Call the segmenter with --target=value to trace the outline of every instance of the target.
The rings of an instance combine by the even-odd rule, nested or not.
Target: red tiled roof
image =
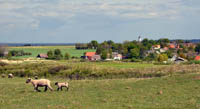
[[[200,60],[200,56],[196,56],[195,59],[196,60]]]
[[[169,47],[170,48],[175,48],[175,45],[174,44],[170,44]]]
[[[38,57],[43,58],[48,58],[48,55],[46,54],[38,54],[37,58]]]
[[[87,52],[86,51],[85,56],[89,57],[87,56],[91,57],[95,55],[97,53],[95,52]]]

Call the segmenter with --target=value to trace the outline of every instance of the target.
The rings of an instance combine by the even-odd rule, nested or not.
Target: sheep
[[[5,78],[7,76],[4,74],[2,74],[2,78]]]
[[[50,85],[50,80],[46,79],[33,80],[30,78],[29,77],[26,81],[26,83],[32,83],[34,87],[34,90],[40,92],[42,91],[38,90],[38,87],[45,87],[45,91],[44,89],[45,93],[47,90],[47,86],[52,92],[53,90],[53,89]]]
[[[68,92],[69,86],[68,82],[63,82],[61,83],[57,82],[54,84],[58,86],[57,90],[58,92],[60,88],[62,92],[62,87],[66,87]]]
[[[8,78],[13,78],[14,77],[12,73],[10,73],[9,75],[8,73]]]
[[[33,77],[36,79],[38,79],[38,76]]]

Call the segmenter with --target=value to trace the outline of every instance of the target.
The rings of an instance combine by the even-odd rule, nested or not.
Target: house
[[[196,61],[200,61],[200,55],[198,56],[196,56],[195,59]]]
[[[122,59],[122,55],[117,52],[112,52],[112,58],[115,60],[121,60]]]
[[[4,51],[3,54],[3,56],[8,56],[9,52],[8,51]]]
[[[168,50],[170,49],[167,47],[162,48],[167,51]]]
[[[38,54],[37,58],[48,58],[48,55],[46,54]]]
[[[159,45],[153,45],[152,48],[155,49],[160,49],[162,47]]]
[[[91,58],[92,61],[101,60],[101,56],[99,55],[93,55]]]
[[[197,46],[193,43],[184,43],[183,45],[187,47],[190,47],[195,48]]]
[[[176,48],[174,44],[170,44],[169,43],[168,48],[174,49],[172,48]]]
[[[97,54],[95,53],[97,52],[85,52],[85,59],[92,60],[92,57]]]
[[[167,51],[164,49],[160,49],[160,53],[163,53]]]

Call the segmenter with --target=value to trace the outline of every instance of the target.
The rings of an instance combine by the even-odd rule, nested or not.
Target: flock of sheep
[[[44,91],[46,92],[48,88],[52,91],[53,91],[53,89],[50,84],[51,81],[47,79],[38,79],[37,75],[36,77],[35,75],[35,79],[28,78],[26,81],[26,83],[32,83],[33,86],[35,91],[40,92],[42,92],[37,88],[40,87],[45,87],[45,90]],[[68,82],[56,82],[55,85],[57,85],[58,89],[57,87],[57,91],[61,90],[62,92],[62,88],[65,87],[66,87],[68,92],[69,86]],[[13,74],[9,73],[11,74],[8,74],[8,78],[13,78],[14,77]],[[5,78],[7,76],[4,74],[2,74],[2,78]]]

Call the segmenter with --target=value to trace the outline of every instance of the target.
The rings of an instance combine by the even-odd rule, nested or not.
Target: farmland
[[[67,92],[64,88],[64,91],[60,92],[55,91],[51,92],[49,90],[45,93],[43,92],[39,93],[33,91],[33,88],[31,84],[25,84],[25,78],[16,78],[12,79],[4,78],[5,79],[0,78],[0,105],[1,109],[12,109],[14,108],[19,109],[32,108],[37,109],[41,108],[62,109],[97,109],[119,109],[123,108],[127,109],[136,108],[185,108],[183,109],[200,108],[200,96],[199,88],[200,80],[198,80],[199,74],[182,74],[180,75],[175,75],[168,77],[145,79],[115,79],[93,80],[74,80],[70,81],[65,79],[59,79],[59,81],[68,81],[70,85],[70,90]],[[54,90],[56,89],[54,82],[58,81],[58,78],[49,78],[52,82]],[[39,88],[42,90],[44,88]],[[162,91],[162,93],[159,92]]]
[[[2,59],[0,65],[0,74],[7,74],[11,73],[15,76],[13,79],[5,78],[0,78],[0,105],[1,109],[11,109],[15,108],[20,109],[30,108],[39,109],[95,109],[119,109],[123,108],[127,109],[142,108],[189,108],[200,108],[199,84],[200,84],[200,64],[172,64],[158,65],[151,62],[134,62],[112,61],[100,61],[92,62],[78,59],[62,60],[54,60],[36,59],[35,57],[40,53],[47,53],[48,50],[60,49],[64,55],[66,51],[72,56],[80,57],[85,51],[95,51],[94,49],[84,50],[77,50],[72,46],[33,46],[31,47],[9,47],[9,50],[23,50],[26,52],[31,52],[32,56],[13,57],[17,60],[10,60]],[[26,78],[37,76],[40,78],[46,78],[52,81],[51,84],[54,90],[53,92],[48,91],[46,92],[34,92],[32,84],[25,84]],[[68,93],[65,89],[61,92],[57,92],[54,83],[58,81],[69,81],[70,87]],[[38,88],[42,90],[44,88]],[[5,60],[5,64],[3,60]]]
[[[95,51],[94,49],[80,50],[76,50],[74,46],[26,46],[28,47],[24,46],[26,47],[8,47],[8,50],[24,50],[24,52],[28,52],[33,54],[30,56],[26,56],[14,57],[17,58],[26,58],[30,57],[35,58],[38,54],[43,53],[47,53],[47,51],[51,50],[60,49],[62,51],[63,55],[67,52],[72,56],[78,57],[82,56],[84,52],[89,51],[87,52],[91,51]]]

